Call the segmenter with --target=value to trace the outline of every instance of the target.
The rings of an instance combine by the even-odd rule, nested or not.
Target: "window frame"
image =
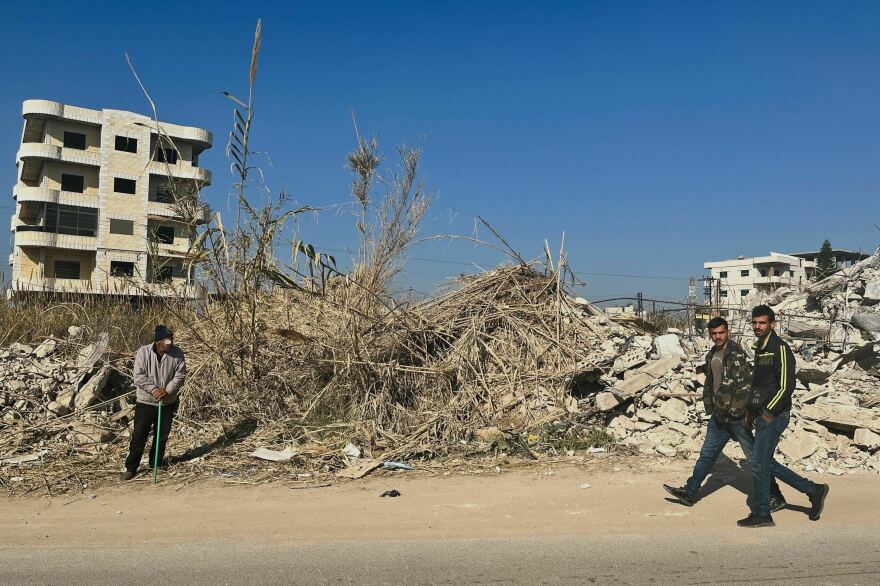
[[[138,139],[121,135],[115,135],[115,151],[136,154],[138,149]]]
[[[129,195],[135,195],[137,190],[137,180],[119,177],[114,177],[114,183],[113,187],[114,193],[117,193]],[[131,184],[131,191],[121,190],[120,187],[128,187],[129,181]]]
[[[112,234],[128,236],[134,236],[134,220],[129,220],[117,218],[109,218],[109,233]],[[128,225],[129,231],[122,231],[114,230],[114,222],[118,228],[120,224]]]
[[[60,187],[60,191],[64,191],[74,193],[84,193],[85,187],[85,176],[71,173],[66,173],[62,172],[61,175]],[[69,181],[76,178],[80,179],[79,180],[79,190],[75,189],[70,189],[66,188],[65,183],[68,183],[67,187],[70,187]]]
[[[87,146],[87,135],[84,133],[72,131],[63,131],[62,143],[64,148],[69,148],[77,150],[86,150]],[[74,136],[78,137],[82,137],[81,142],[82,146],[77,146],[80,144],[78,139],[75,144],[69,144],[68,138],[73,139]]]
[[[110,261],[110,276],[117,277],[134,277],[135,265],[134,261]],[[118,265],[126,265],[125,267],[121,267]],[[127,270],[119,270],[117,269],[125,269]],[[128,269],[130,266],[130,272]]]
[[[81,280],[82,272],[82,265],[81,261],[66,260],[60,259],[55,259],[53,262],[53,278],[58,279]],[[64,276],[58,276],[58,272],[59,264],[64,264],[71,265],[66,268],[71,268],[72,265],[76,265],[76,277]]]

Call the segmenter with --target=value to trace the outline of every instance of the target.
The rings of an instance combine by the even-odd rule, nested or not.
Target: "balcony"
[[[97,238],[95,237],[60,234],[52,232],[43,232],[44,226],[17,225],[14,245],[20,247],[41,247],[97,251]]]
[[[17,184],[13,189],[13,194],[16,200],[20,203],[30,202],[51,203],[58,203],[66,205],[99,208],[99,203],[96,197],[80,193],[70,192],[66,192],[48,188],[40,187],[33,187],[21,184]]]
[[[151,161],[148,166],[148,170],[151,175],[166,177],[170,176],[174,178],[193,180],[205,185],[211,184],[212,173],[207,169],[184,165],[179,162],[176,164],[171,164],[155,161]]]
[[[24,161],[33,160],[50,160],[95,167],[100,167],[100,156],[98,153],[86,151],[78,149],[69,148],[43,143],[21,143],[18,153],[18,158]]]
[[[100,125],[102,122],[102,112],[80,107],[66,105],[55,101],[38,99],[32,99],[23,101],[22,110],[22,114],[25,119],[65,119],[93,125]]]
[[[175,297],[191,299],[204,296],[205,290],[203,286],[168,283],[145,283],[137,279],[129,280],[113,278],[108,283],[96,283],[91,280],[84,280],[46,278],[33,280],[15,279],[11,281],[9,290],[13,296],[18,293],[65,293],[134,296]]]
[[[164,220],[171,219],[179,219],[180,217],[175,208],[175,204],[153,201],[148,201],[148,219]],[[211,217],[211,211],[209,206],[203,205],[197,214],[196,220],[196,224],[203,224],[209,222]]]

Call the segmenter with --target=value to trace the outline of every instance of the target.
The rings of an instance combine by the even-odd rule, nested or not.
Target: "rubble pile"
[[[100,444],[111,440],[122,431],[130,418],[131,406],[121,397],[119,388],[109,389],[113,367],[105,358],[107,335],[102,333],[94,343],[84,344],[82,328],[71,326],[65,339],[48,338],[36,345],[14,344],[0,351],[0,458],[15,443],[23,441],[23,430],[52,427],[51,441],[79,447]]]
[[[789,343],[796,356],[796,387],[793,398],[792,420],[778,447],[778,459],[806,470],[839,474],[867,469],[880,473],[880,326],[880,281],[880,253],[809,286],[805,291],[781,289],[765,300],[777,312],[778,332]],[[706,417],[702,405],[703,359],[711,344],[704,337],[683,343],[674,335],[668,334],[654,338],[632,339],[636,344],[615,362],[617,381],[605,377],[608,388],[595,397],[596,406],[607,414],[609,431],[623,443],[644,453],[696,458],[701,446]],[[749,326],[750,313],[746,311],[729,317],[735,337],[750,355],[754,339]]]

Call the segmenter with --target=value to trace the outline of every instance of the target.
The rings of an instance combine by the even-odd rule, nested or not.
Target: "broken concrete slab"
[[[803,460],[815,453],[819,446],[815,434],[810,433],[800,428],[789,434],[780,441],[777,449],[793,462]]]
[[[679,336],[675,334],[665,334],[654,338],[654,346],[656,351],[660,357],[672,356],[676,356],[680,358],[685,358],[686,354],[681,345],[681,342]]]
[[[111,369],[109,365],[105,365],[96,373],[80,388],[75,397],[74,406],[75,410],[83,409],[101,401],[101,393],[110,377]]]
[[[833,405],[818,403],[802,405],[799,412],[800,416],[806,419],[821,422],[827,426],[849,431],[853,431],[859,428],[864,428],[876,432],[880,432],[880,410],[843,405]]]
[[[598,393],[595,397],[595,402],[598,409],[603,412],[609,411],[617,407],[621,402],[615,394],[611,392],[606,391]]]
[[[664,376],[676,369],[681,363],[681,359],[677,356],[668,356],[658,360],[652,361],[634,371],[629,372],[633,374],[624,381],[615,382],[613,386],[607,389],[622,399],[631,398],[636,396],[650,386],[656,383]]]
[[[870,335],[874,341],[880,341],[880,313],[857,313],[851,317],[852,324]]]
[[[664,401],[657,412],[668,420],[685,423],[689,420],[688,413],[688,408],[686,403],[680,399],[676,398],[671,398]]]
[[[865,448],[872,451],[875,450],[880,449],[880,435],[866,428],[859,428],[855,430],[853,441],[854,445]]]

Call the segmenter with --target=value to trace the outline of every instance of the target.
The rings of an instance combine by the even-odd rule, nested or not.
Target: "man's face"
[[[761,338],[765,337],[773,327],[775,322],[771,322],[768,316],[752,317],[752,324],[753,332],[757,338]]]
[[[160,340],[156,342],[156,347],[158,352],[164,352],[171,348],[173,343],[173,337],[168,337]]]
[[[719,326],[719,327],[709,330],[710,337],[714,344],[716,348],[722,348],[727,342],[729,338],[729,331],[727,327],[723,325]]]

